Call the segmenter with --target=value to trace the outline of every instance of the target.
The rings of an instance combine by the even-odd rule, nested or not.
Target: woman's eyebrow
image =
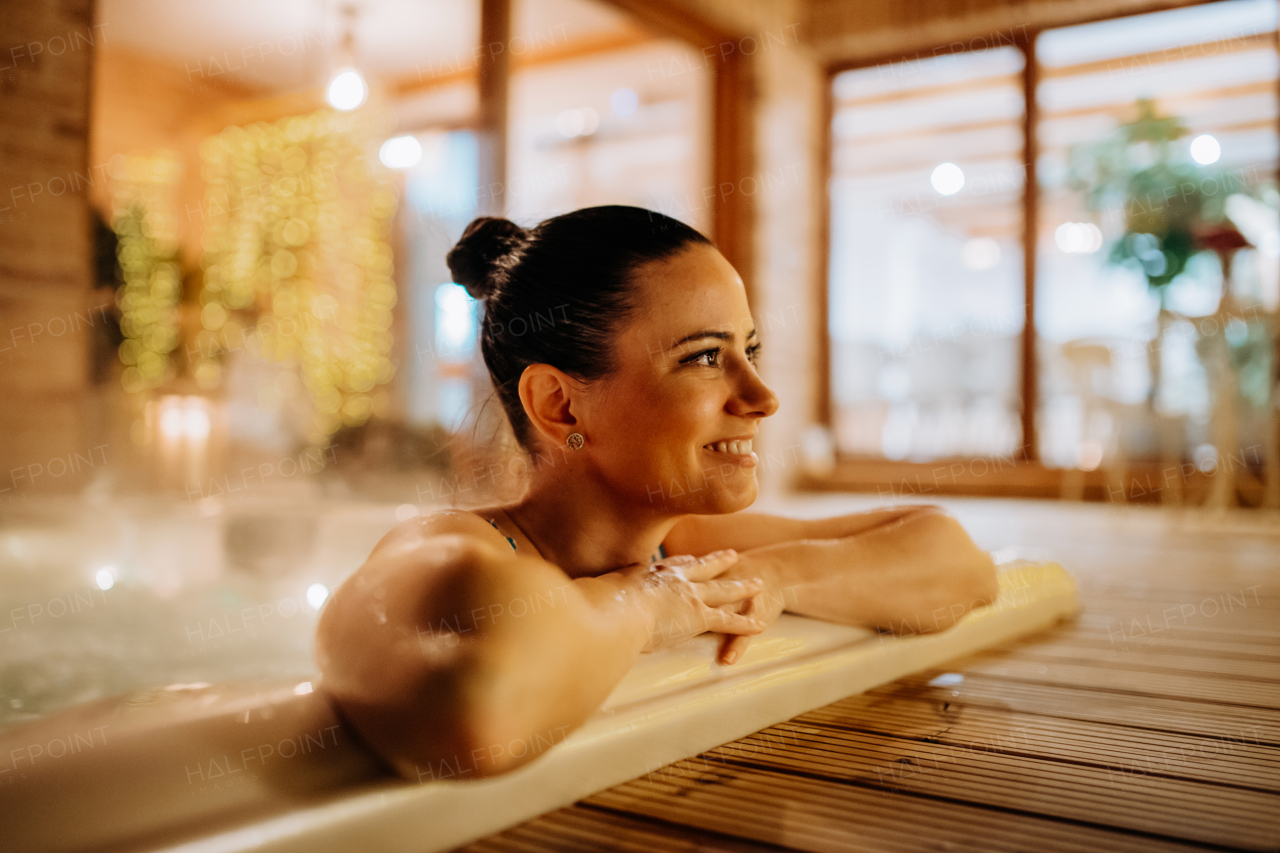
[[[687,342],[709,337],[726,341],[730,341],[734,337],[733,333],[719,330],[710,330],[709,329],[695,332],[673,342],[672,347],[673,348]],[[757,331],[753,328],[746,337],[747,342],[757,336]]]

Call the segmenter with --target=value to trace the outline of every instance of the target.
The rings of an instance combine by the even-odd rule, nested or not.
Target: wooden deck
[[[1161,510],[1004,501],[947,501],[987,548],[1009,543],[1039,543],[1077,574],[1084,610],[1079,620],[843,700],[599,794],[463,848],[468,853],[507,851],[1093,851],[1280,850],[1280,520],[1273,514],[1204,515]],[[798,515],[843,512],[866,503],[835,497],[792,504]]]

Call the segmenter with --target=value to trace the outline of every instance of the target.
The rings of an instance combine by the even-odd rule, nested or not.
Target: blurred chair
[[[1081,402],[1081,434],[1075,466],[1064,470],[1059,496],[1065,500],[1082,500],[1084,495],[1085,472],[1097,469],[1104,470],[1111,495],[1119,494],[1122,500],[1128,500],[1125,484],[1128,462],[1120,436],[1129,407],[1114,398],[1116,360],[1112,342],[1097,338],[1071,340],[1063,344],[1061,350],[1072,390]]]

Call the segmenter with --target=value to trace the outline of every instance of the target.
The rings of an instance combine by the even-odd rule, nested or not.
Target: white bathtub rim
[[[475,781],[434,781],[430,786],[389,783],[252,824],[170,846],[150,848],[155,853],[296,853],[376,849],[393,853],[431,853],[454,848],[663,767],[843,698],[992,645],[1052,626],[1078,610],[1073,583],[1059,567],[1059,578],[1019,605],[993,607],[942,633],[878,642],[853,642],[774,669],[759,670],[694,686],[676,702],[645,710],[641,701],[623,713],[599,715],[534,762],[503,776]],[[421,835],[430,826],[430,839]],[[584,749],[593,754],[581,760]]]

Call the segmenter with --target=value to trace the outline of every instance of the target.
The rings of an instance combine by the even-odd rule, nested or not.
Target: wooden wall
[[[1204,0],[912,0],[906,3],[899,0],[807,0],[804,32],[815,57],[823,63],[838,63],[877,58],[892,60],[897,53],[913,58],[917,53],[930,56],[937,47],[981,46],[981,38],[1029,29],[1072,24],[1100,18],[1142,13],[1197,4]]]
[[[184,69],[180,64],[162,60],[108,42],[97,52],[90,143],[91,161],[106,164],[118,155],[149,154],[161,148],[178,152],[183,169],[175,199],[181,253],[186,263],[195,263],[199,258],[205,184],[200,174],[199,144],[231,123],[226,115],[254,97],[250,91]],[[108,183],[100,182],[94,185],[90,202],[106,217],[110,211],[110,195]]]
[[[4,36],[0,54],[0,512],[38,491],[81,486],[91,471],[84,460],[94,459],[98,471],[109,450],[96,440],[84,417],[84,396],[88,383],[89,310],[91,306],[91,255],[88,181],[100,179],[89,158],[89,113],[94,51],[104,38],[102,30],[94,28],[92,0],[46,0],[36,3],[0,3],[0,32]]]

